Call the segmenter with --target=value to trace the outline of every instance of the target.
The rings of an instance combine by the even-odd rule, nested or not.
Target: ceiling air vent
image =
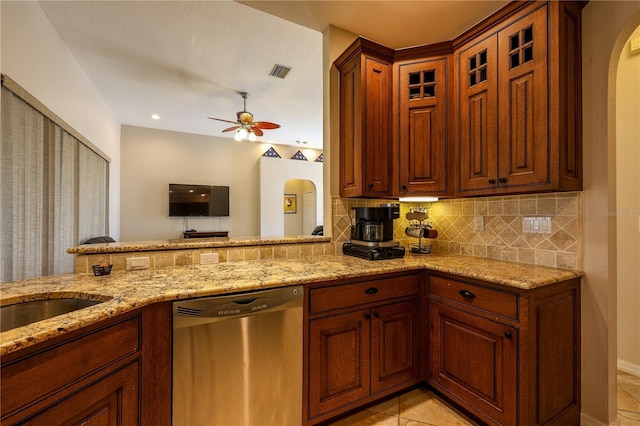
[[[279,78],[284,79],[288,73],[291,69],[291,67],[286,66],[278,64],[275,64],[269,75],[272,76]]]

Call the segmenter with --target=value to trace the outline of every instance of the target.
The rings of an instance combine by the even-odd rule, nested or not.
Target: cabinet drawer
[[[349,284],[338,285],[329,287],[311,289],[310,294],[310,310],[312,313],[325,311],[368,303],[376,302],[394,298],[415,295],[419,294],[420,288],[420,279],[418,274],[402,276]]]
[[[3,390],[1,397],[3,413],[7,414],[25,404],[50,394],[114,362],[140,350],[139,339],[140,318],[136,316],[127,320],[51,348],[2,367],[1,386]],[[39,384],[37,386],[29,385],[35,383]]]
[[[433,275],[430,278],[430,295],[437,296],[458,303],[491,313],[500,316],[516,320],[518,320],[518,294],[473,284]]]

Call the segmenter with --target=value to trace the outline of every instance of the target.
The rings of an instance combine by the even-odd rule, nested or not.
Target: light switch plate
[[[474,219],[474,231],[483,231],[484,229],[484,220],[483,216],[475,216]]]
[[[523,233],[528,233],[551,234],[552,232],[552,226],[551,217],[523,217]]]
[[[149,257],[136,257],[132,258],[126,258],[126,270],[136,270],[149,269]]]

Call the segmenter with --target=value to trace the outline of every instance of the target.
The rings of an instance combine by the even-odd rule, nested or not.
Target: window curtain
[[[108,235],[108,161],[85,144],[60,125],[57,116],[50,117],[32,105],[40,106],[36,101],[29,103],[20,96],[5,86],[3,77],[1,100],[1,118],[0,183],[1,253],[0,278],[2,282],[14,281],[46,275],[73,272],[75,268],[75,256],[66,253],[67,248],[74,246],[91,237]]]

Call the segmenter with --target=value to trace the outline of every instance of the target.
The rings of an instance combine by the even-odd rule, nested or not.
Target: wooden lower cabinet
[[[379,393],[391,388],[413,381],[418,377],[419,371],[419,323],[419,300],[411,300],[411,301],[381,306],[372,309],[371,328],[371,393]]]
[[[171,304],[162,303],[123,315],[6,355],[2,357],[0,377],[2,413],[1,425],[25,424],[42,425],[171,425]]]
[[[420,281],[419,274],[397,277],[318,288],[307,291],[311,313],[307,313],[307,331],[305,341],[308,349],[305,361],[305,424],[314,424],[322,422],[386,395],[420,382]],[[346,306],[345,299],[334,299],[337,294],[350,294],[353,306]],[[340,309],[331,309],[328,303],[332,298]],[[321,311],[313,312],[314,307],[320,307]]]
[[[430,361],[432,366],[430,383],[436,384],[447,392],[471,405],[499,424],[507,425],[516,423],[517,401],[516,395],[517,387],[517,364],[518,330],[514,328],[432,301],[430,307],[431,341],[432,348]]]
[[[314,417],[362,398],[370,394],[370,366],[369,362],[370,342],[370,322],[365,316],[369,315],[369,310],[362,310],[344,314],[310,321],[309,327],[310,343],[309,360],[312,384],[309,393],[309,416]]]
[[[483,422],[492,425],[525,425],[580,424],[580,279],[574,279],[534,289],[526,290],[436,273],[431,273],[429,281],[429,364],[428,383],[441,394]]]
[[[118,426],[137,425],[139,417],[138,393],[139,389],[139,365],[137,361],[110,374],[85,388],[54,404],[30,418],[19,424],[30,425],[53,425],[58,424],[96,426]]]

